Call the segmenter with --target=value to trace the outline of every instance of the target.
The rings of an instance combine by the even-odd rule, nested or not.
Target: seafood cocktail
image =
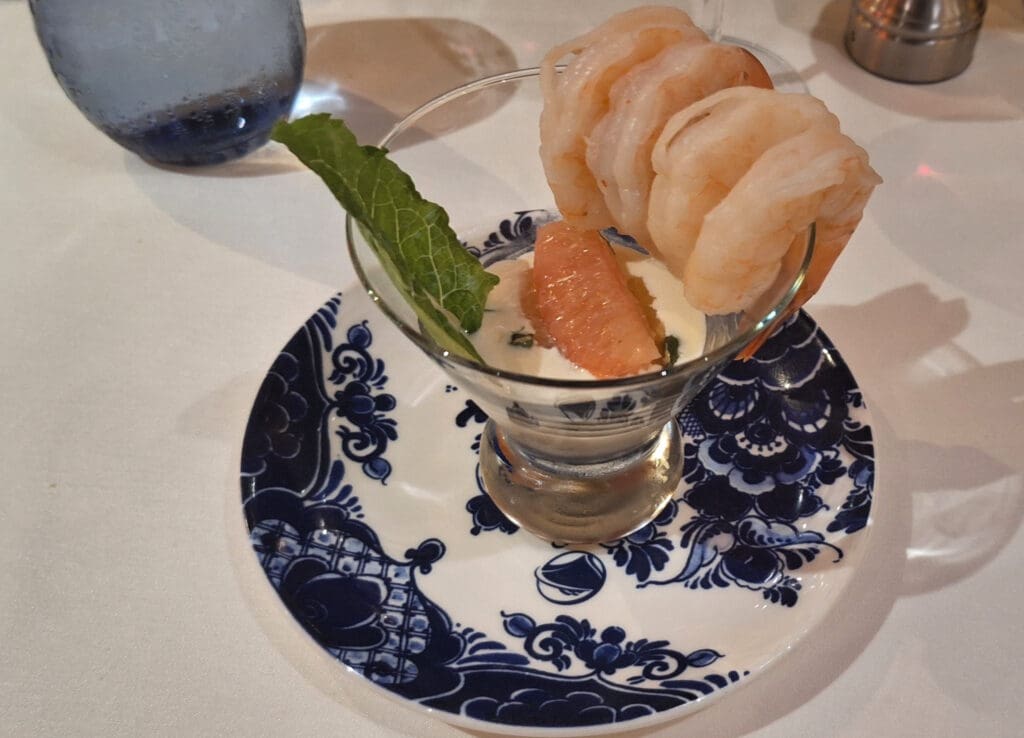
[[[561,543],[592,543],[622,537],[651,521],[680,490],[682,447],[676,416],[710,379],[742,352],[750,354],[774,324],[813,294],[852,232],[877,179],[863,151],[839,131],[838,121],[814,97],[776,93],[757,61],[743,50],[712,43],[682,12],[667,8],[641,8],[615,17],[590,33],[552,50],[540,69],[518,71],[473,82],[423,106],[398,124],[378,148],[360,147],[341,123],[322,116],[282,126],[275,135],[321,175],[348,211],[348,248],[358,275],[372,297],[403,333],[446,370],[488,416],[480,447],[481,481],[492,500],[515,523],[543,537]]]

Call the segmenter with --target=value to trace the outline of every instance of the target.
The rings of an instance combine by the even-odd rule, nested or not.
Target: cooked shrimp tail
[[[652,150],[652,163],[655,174],[649,197],[647,229],[651,237],[650,249],[678,276],[682,278],[707,215],[720,203],[760,156],[771,147],[817,123],[838,129],[838,121],[819,100],[808,95],[787,94],[744,86],[721,90],[685,108],[667,121]],[[738,226],[750,224],[745,216]]]
[[[610,90],[608,112],[593,129],[587,144],[586,161],[602,193],[611,220],[619,232],[629,234],[642,245],[650,247],[651,239],[647,229],[648,201],[655,173],[651,157],[656,140],[667,122],[675,113],[721,89],[741,85],[771,88],[771,80],[757,59],[740,47],[711,43],[679,43],[664,50],[652,59],[636,66],[616,82]]]
[[[540,70],[540,80],[545,103],[541,116],[541,160],[558,208],[567,221],[580,228],[600,229],[612,224],[602,194],[586,163],[586,142],[594,127],[608,111],[610,89],[615,82],[632,67],[653,57],[667,47],[685,40],[700,43],[707,42],[707,37],[682,10],[667,7],[651,6],[634,9],[614,16],[593,30],[554,48],[544,57]],[[559,72],[558,66],[566,57],[570,58],[563,71]]]

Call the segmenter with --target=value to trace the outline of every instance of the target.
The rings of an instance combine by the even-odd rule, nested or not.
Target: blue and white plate
[[[359,289],[332,298],[305,323],[275,360],[255,400],[242,448],[242,500],[254,550],[267,577],[291,615],[340,665],[407,703],[461,726],[525,736],[577,736],[613,732],[682,716],[752,680],[822,619],[850,579],[865,547],[874,473],[871,429],[860,391],[841,357],[810,317],[801,313],[764,345],[755,360],[731,365],[680,418],[686,437],[685,491],[650,525],[622,541],[588,548],[557,548],[515,528],[490,502],[480,486],[477,460],[484,414],[432,362],[412,348]]]

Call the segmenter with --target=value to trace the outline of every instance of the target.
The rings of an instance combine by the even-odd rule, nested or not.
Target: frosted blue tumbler
[[[90,121],[119,144],[149,160],[172,165],[211,165],[239,157],[267,142],[272,124],[289,113],[302,78],[305,50],[305,36],[299,0],[30,0],[36,31],[57,80],[71,100]]]

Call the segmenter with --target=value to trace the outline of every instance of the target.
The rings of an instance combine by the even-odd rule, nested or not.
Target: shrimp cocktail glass
[[[551,48],[537,68],[477,80],[427,103],[395,126],[379,147],[360,147],[343,123],[320,115],[277,126],[275,136],[318,173],[349,213],[347,236],[352,263],[369,294],[405,335],[443,368],[489,417],[480,444],[481,482],[494,504],[516,524],[554,542],[584,544],[622,538],[653,520],[681,488],[683,461],[679,414],[730,360],[751,357],[772,329],[814,294],[855,230],[879,177],[824,103],[810,95],[779,92],[759,60],[744,49],[712,41],[681,9],[643,5],[613,16],[592,30]]]
[[[630,241],[611,230],[598,248],[631,265],[630,274],[645,274],[645,311],[657,313],[663,334],[656,336],[658,355],[627,376],[608,377],[603,362],[615,373],[615,346],[632,344],[631,323],[613,321],[611,343],[597,351],[595,370],[579,369],[544,342],[530,310],[594,312],[539,293],[529,300],[522,297],[540,269],[559,271],[560,263],[543,265],[541,252],[532,253],[538,230],[546,240],[557,240],[559,216],[538,155],[542,98],[537,70],[522,70],[475,81],[427,103],[396,125],[379,146],[409,176],[422,197],[445,208],[423,210],[422,202],[392,207],[394,197],[376,191],[354,203],[339,196],[348,209],[347,236],[352,263],[366,291],[403,334],[446,371],[489,417],[480,442],[480,470],[486,493],[511,521],[543,538],[560,543],[587,544],[622,538],[653,520],[670,500],[680,494],[684,450],[677,417],[705,384],[787,308],[800,284],[813,249],[813,228],[794,250],[788,265],[751,308],[730,315],[706,316],[687,306],[680,285]],[[423,248],[411,241],[429,230],[428,242],[442,240],[444,212],[456,237],[455,246],[498,276],[473,332],[467,335],[438,324],[438,314],[449,310],[417,299],[405,272],[426,261],[446,279],[465,266],[431,244]],[[392,235],[397,251],[379,248],[385,236],[364,225],[375,208],[391,208],[384,217],[404,226],[410,241]],[[617,317],[628,310],[613,303],[615,290],[598,267],[576,280],[598,302],[612,295],[608,309]],[[586,316],[554,315],[554,324],[568,323],[584,353],[591,344]],[[332,174],[317,168],[316,160],[329,158],[322,150],[305,150],[281,131],[276,134],[329,182]],[[352,181],[397,182],[401,174],[374,172],[352,172]],[[437,438],[422,438],[424,452],[436,450]],[[450,293],[478,288],[455,281]]]

